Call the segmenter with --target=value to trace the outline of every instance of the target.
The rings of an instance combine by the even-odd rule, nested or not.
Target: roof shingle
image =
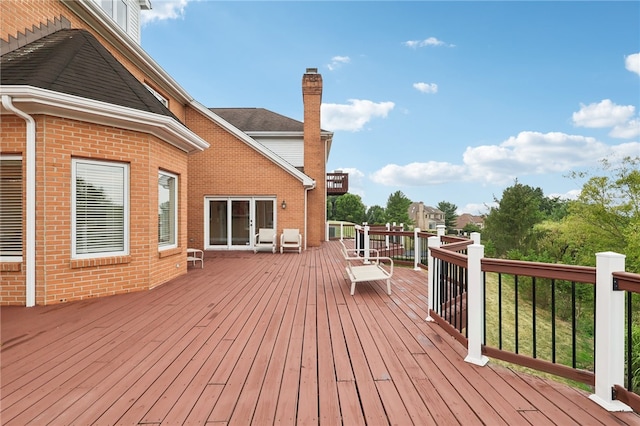
[[[41,88],[158,114],[169,116],[179,120],[89,32],[82,29],[63,29],[3,55],[0,58],[0,85],[23,85]]]
[[[303,132],[303,123],[263,108],[210,108],[210,110],[237,128],[245,132],[259,131],[278,132]]]

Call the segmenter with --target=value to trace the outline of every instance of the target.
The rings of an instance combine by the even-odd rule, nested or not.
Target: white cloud
[[[617,138],[629,139],[640,136],[640,118],[636,118],[630,120],[627,122],[620,125],[614,127],[609,134],[611,136]]]
[[[640,53],[636,53],[630,55],[625,58],[625,67],[628,71],[633,72],[640,75]]]
[[[518,177],[529,175],[542,175],[568,172],[580,167],[594,165],[602,158],[618,158],[637,154],[640,150],[640,142],[632,142],[611,146],[598,141],[594,138],[557,132],[543,133],[527,131],[510,138],[500,144],[469,147],[464,152],[461,164],[431,161],[422,163],[416,162],[405,165],[388,164],[371,175],[371,180],[379,184],[390,186],[423,186],[441,184],[451,182],[469,182],[497,184],[505,184]]]
[[[605,99],[598,103],[592,103],[588,105],[581,104],[580,110],[573,113],[573,119],[574,125],[581,127],[594,128],[612,127],[622,125],[634,115],[635,107],[632,105],[622,106],[614,104],[610,99]]]
[[[582,190],[578,189],[573,189],[575,190],[569,190],[568,192],[564,193],[552,193],[547,195],[547,199],[548,198],[552,199],[557,197],[564,200],[576,200],[579,196]]]
[[[394,164],[390,164],[373,173],[370,177],[373,182],[389,186],[421,186],[441,184],[460,180],[460,174],[464,174],[465,170],[464,166],[457,166],[453,164],[445,162],[440,162],[431,161],[423,163],[417,162],[402,166]]]
[[[156,21],[183,18],[187,4],[193,0],[152,0],[152,10],[145,10],[141,11],[141,21],[143,26]]]
[[[430,37],[423,40],[412,40],[404,42],[403,44],[409,47],[414,48],[432,46],[442,46],[455,47],[455,45],[446,43],[434,37]]]
[[[331,58],[331,63],[328,64],[327,67],[330,71],[332,71],[341,67],[341,66],[350,62],[350,57],[346,56],[335,56]]]
[[[386,118],[388,114],[396,105],[392,102],[381,102],[377,103],[369,100],[349,99],[347,104],[339,104],[323,103],[321,107],[322,127],[328,130],[333,131],[345,130],[354,132],[362,130],[365,124],[375,117]]]
[[[510,138],[499,145],[488,145],[476,147],[468,147],[463,155],[463,161],[468,169],[468,173],[478,179],[483,179],[489,182],[503,183],[522,175],[557,173],[568,171],[576,167],[595,163],[599,159],[609,155],[612,151],[611,147],[593,138],[556,132],[544,133],[526,131]]]
[[[413,87],[417,90],[423,93],[437,93],[438,89],[438,85],[434,83],[429,83],[419,82],[413,84]]]
[[[464,213],[468,213],[474,215],[483,215],[488,214],[491,207],[496,207],[499,205],[493,201],[489,203],[469,203],[462,207],[457,209],[456,214],[460,215]]]

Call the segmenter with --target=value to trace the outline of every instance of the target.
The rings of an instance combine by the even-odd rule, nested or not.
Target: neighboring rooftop
[[[0,85],[20,85],[31,86],[135,109],[168,116],[178,119],[89,32],[81,29],[62,29],[0,56]]]
[[[211,111],[221,117],[232,125],[245,132],[303,132],[303,123],[285,116],[263,108],[210,108]]]

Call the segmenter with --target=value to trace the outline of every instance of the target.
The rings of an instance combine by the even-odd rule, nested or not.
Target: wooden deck
[[[190,267],[188,274],[151,291],[36,308],[2,307],[0,423],[4,425],[221,424],[245,425],[296,424],[499,425],[573,425],[640,425],[640,417],[634,413],[608,413],[587,398],[583,391],[493,365],[478,367],[464,362],[465,350],[434,323],[426,323],[426,272],[397,267],[392,282],[392,296],[386,295],[384,282],[358,283],[355,296],[349,296],[349,286],[337,241],[304,252],[279,254],[243,252],[207,253],[203,269]]]

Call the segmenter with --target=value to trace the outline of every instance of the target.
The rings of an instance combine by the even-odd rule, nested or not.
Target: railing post
[[[419,236],[420,229],[415,227],[414,232],[414,270],[420,270],[419,264],[420,264],[421,249],[420,248],[421,244]]]
[[[391,229],[391,227],[390,223],[386,223],[386,229],[387,233],[385,236],[385,247],[388,251],[390,247],[390,239],[389,234],[388,234]]]
[[[609,411],[633,411],[628,405],[612,398],[612,387],[616,384],[624,386],[624,331],[625,327],[624,320],[624,291],[613,291],[613,283],[612,272],[625,271],[625,255],[611,252],[596,253],[596,311],[595,340],[596,344],[595,353],[595,393],[588,397]]]
[[[369,234],[370,226],[365,224],[364,229],[364,248],[363,246],[364,252],[364,259],[363,263],[367,264],[370,263],[369,260],[369,255],[370,245]]]
[[[427,310],[428,314],[425,320],[428,321],[434,321],[430,314],[433,304],[436,283],[434,279],[434,259],[431,253],[431,247],[440,247],[440,238],[437,236],[433,236],[428,238],[428,261],[427,259],[428,267],[428,308]]]
[[[470,234],[470,238],[474,243],[475,244],[481,244],[481,234],[478,232],[473,232]]]
[[[344,224],[341,220],[340,225],[340,241],[343,241],[344,231]]]
[[[444,236],[445,235],[446,227],[445,225],[437,225],[436,228],[437,233],[436,231],[438,237]]]
[[[354,246],[357,251],[355,252],[358,253],[359,253],[358,249],[359,251],[361,249],[360,244],[360,232],[361,226],[359,225],[354,225],[354,231],[355,229],[354,236]]]
[[[473,244],[467,247],[468,261],[467,267],[468,273],[467,304],[467,313],[468,353],[465,359],[466,362],[478,365],[483,366],[488,362],[488,358],[482,355],[483,329],[483,322],[484,291],[481,264],[481,260],[484,256],[484,246],[477,244]]]

